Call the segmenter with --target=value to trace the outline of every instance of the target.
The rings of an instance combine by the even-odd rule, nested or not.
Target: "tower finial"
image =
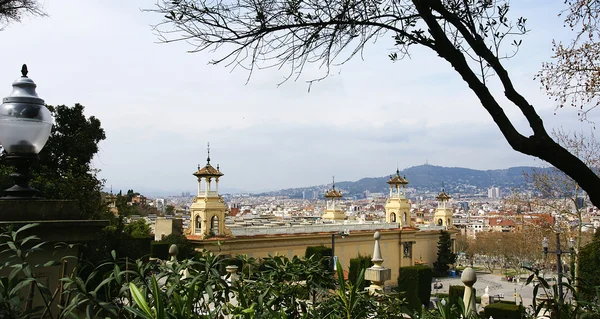
[[[332,179],[332,189],[335,189],[335,177],[333,174]]]
[[[208,153],[207,160],[207,164],[210,164],[210,144],[208,141],[207,146],[207,155]]]
[[[442,192],[445,192],[444,181],[442,181]]]
[[[27,77],[28,71],[26,64],[23,64],[22,67],[21,72],[23,77]]]

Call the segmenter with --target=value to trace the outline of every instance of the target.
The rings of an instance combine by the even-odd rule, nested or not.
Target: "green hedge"
[[[398,286],[397,290],[406,300],[410,309],[415,310],[420,310],[422,305],[428,307],[431,293],[432,283],[432,270],[429,266],[423,265],[419,265],[417,266],[401,267],[400,270],[398,280]]]
[[[160,242],[152,242],[151,245],[150,253],[151,257],[156,258],[163,260],[169,260],[169,248],[171,244],[170,243]]]
[[[521,319],[524,314],[524,308],[520,305],[501,303],[495,303],[489,305],[484,308],[484,317],[487,318],[493,317],[495,319]]]
[[[373,265],[371,261],[372,257],[370,255],[364,256],[359,254],[357,258],[350,259],[350,262],[348,278],[352,284],[356,284],[358,276],[362,270],[370,267]],[[370,285],[370,281],[363,280],[361,285],[360,290]]]
[[[459,285],[450,285],[449,288],[448,300],[451,306],[451,308],[453,304],[457,309],[461,309],[460,303],[464,295],[465,286]],[[475,288],[474,290],[474,295],[475,293]]]
[[[305,258],[309,258],[312,256],[318,260],[320,259],[321,261],[321,265],[322,265],[324,269],[330,269],[330,259],[332,255],[332,250],[330,247],[326,247],[322,245],[318,246],[308,246],[306,249],[305,254]]]

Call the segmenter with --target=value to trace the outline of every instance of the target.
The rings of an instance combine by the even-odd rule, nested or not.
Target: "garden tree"
[[[492,274],[499,266],[504,272],[512,268],[518,277],[523,273],[522,265],[531,265],[543,259],[541,245],[542,238],[549,236],[549,230],[529,225],[524,231],[506,232],[482,232],[478,233],[475,240],[471,242],[470,248],[470,254],[477,256],[480,263]]]
[[[20,22],[23,17],[27,15],[41,16],[45,16],[46,14],[42,8],[40,3],[36,0],[0,0],[0,31],[5,27],[12,22]]]
[[[39,154],[39,162],[33,166],[31,185],[40,191],[43,197],[49,199],[65,199],[76,200],[79,204],[81,219],[87,219],[99,218],[106,208],[101,199],[101,192],[104,182],[97,177],[98,170],[92,167],[92,160],[99,150],[98,143],[106,138],[105,133],[99,120],[95,116],[86,117],[84,113],[84,106],[76,103],[72,108],[64,105],[55,106],[47,105],[55,120],[50,136],[45,146]],[[11,182],[8,176],[11,168],[4,168],[0,173],[0,184],[4,189],[9,186]]]
[[[464,253],[464,261],[471,261],[472,256],[473,257],[470,253],[470,247],[471,243],[468,237],[464,234],[461,233],[456,235],[455,244],[455,250],[457,254]]]
[[[361,52],[367,44],[385,37],[392,40],[393,50],[389,55],[394,61],[407,56],[412,45],[418,45],[432,50],[440,57],[447,61],[466,83],[492,118],[511,147],[516,151],[539,158],[553,165],[575,180],[589,195],[593,203],[600,208],[600,178],[583,162],[551,138],[536,110],[515,87],[502,60],[515,54],[521,42],[514,37],[527,33],[525,18],[509,19],[509,1],[497,0],[295,0],[256,1],[252,0],[220,1],[191,0],[160,0],[154,9],[146,10],[163,15],[164,20],[154,28],[163,42],[185,41],[193,46],[192,52],[222,48],[227,51],[211,62],[246,68],[250,72],[267,67],[288,68],[288,78],[297,78],[308,64],[315,63],[325,67],[327,74],[310,82],[324,79],[332,66],[342,64]],[[517,106],[530,127],[531,133],[520,133],[503,109],[509,106]],[[497,83],[504,91],[503,97],[488,89]]]
[[[493,273],[500,264],[499,262],[502,257],[500,238],[500,232],[481,232],[476,234],[476,238],[469,247],[471,255],[476,256],[477,261],[483,265],[485,269],[492,273]]]
[[[450,268],[449,265],[456,263],[456,255],[452,251],[452,243],[450,233],[446,231],[441,231],[437,247],[438,249],[437,259],[434,263],[434,268],[433,269],[435,276],[446,276],[447,272]]]
[[[138,220],[130,223],[124,226],[123,231],[125,233],[129,235],[133,238],[147,238],[151,236],[151,231],[150,226],[146,223],[144,219],[140,219]]]
[[[532,184],[542,197],[536,201],[536,208],[559,214],[559,221],[564,220],[565,224],[557,224],[556,227],[563,228],[575,239],[575,255],[574,266],[575,286],[577,287],[577,281],[580,276],[578,270],[580,267],[579,259],[577,254],[584,243],[584,237],[582,232],[583,222],[583,214],[586,208],[581,205],[586,198],[586,193],[582,191],[580,185],[569,176],[554,167],[547,168],[534,169],[531,174],[525,174],[525,179]],[[575,132],[571,133],[564,131],[564,129],[552,130],[552,135],[556,141],[566,149],[579,158],[589,167],[597,169],[600,167],[600,144],[596,139],[592,131],[589,135]],[[578,220],[574,235],[572,232],[572,228],[568,221],[573,219]]]
[[[175,207],[172,205],[167,205],[165,209],[165,214],[168,215],[173,215],[175,212]]]
[[[585,120],[588,112],[598,106],[600,102],[600,72],[598,68],[600,64],[600,27],[598,17],[600,13],[600,2],[593,0],[564,0],[568,8],[560,14],[564,16],[565,25],[575,32],[573,39],[566,43],[559,41],[553,41],[553,61],[542,64],[542,68],[537,76],[548,93],[553,98],[559,103],[559,107],[569,106],[578,108],[580,119]]]
[[[504,260],[504,263],[508,268],[513,270],[518,278],[525,272],[523,266],[531,265],[542,258],[542,251],[539,244],[543,237],[543,233],[535,230],[529,230],[526,232],[499,232],[501,241],[500,245]]]

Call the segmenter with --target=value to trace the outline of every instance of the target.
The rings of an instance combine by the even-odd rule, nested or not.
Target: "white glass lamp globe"
[[[51,114],[44,104],[44,100],[39,98],[35,90],[37,85],[27,76],[28,71],[26,65],[23,65],[22,72],[22,76],[13,83],[13,92],[7,97],[3,98],[3,102],[0,106],[0,143],[8,154],[38,154],[45,145],[49,137],[54,120]]]

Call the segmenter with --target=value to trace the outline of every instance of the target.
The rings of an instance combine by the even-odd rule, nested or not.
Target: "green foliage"
[[[332,254],[332,250],[330,247],[326,247],[322,245],[318,246],[307,246],[305,253],[305,258],[312,258],[321,262],[323,269],[330,269],[331,258]]]
[[[484,312],[484,317],[488,318],[492,317],[496,319],[521,319],[524,313],[524,308],[519,305],[503,303],[495,303],[489,305],[485,307]]]
[[[359,279],[363,279],[359,287],[361,290],[365,287],[370,286],[370,281],[366,280],[362,278],[358,278],[359,274],[365,269],[370,267],[374,264],[371,261],[372,257],[369,255],[363,256],[359,254],[357,258],[350,259],[350,264],[349,268],[348,279],[353,285],[357,285]]]
[[[600,267],[597,266],[600,265],[600,231],[596,231],[593,241],[580,249],[579,254],[579,276],[578,281],[580,294],[581,293],[582,300],[593,301],[597,294],[597,290],[600,285]]]
[[[169,260],[169,248],[171,244],[170,243],[162,242],[152,242],[151,245],[151,251],[150,256],[154,258],[157,258],[163,260]]]
[[[169,215],[173,215],[173,214],[175,211],[175,207],[172,205],[167,205],[165,209],[165,214]]]
[[[160,241],[162,243],[168,243],[169,245],[173,244],[177,245],[179,251],[176,258],[180,260],[192,258],[196,253],[194,249],[193,244],[189,241],[185,235],[172,234],[167,236]]]
[[[438,243],[438,252],[437,259],[434,263],[434,276],[439,277],[447,276],[447,273],[449,269],[449,265],[456,263],[456,255],[452,251],[452,245],[451,238],[450,234],[446,231],[441,231]]]
[[[126,256],[133,260],[140,259],[146,259],[150,255],[151,249],[150,245],[153,239],[151,237],[139,238],[133,238],[130,233],[124,231],[125,226],[123,222],[123,216],[116,217],[109,213],[109,225],[96,235],[94,239],[82,245],[80,251],[84,260],[91,265],[95,266],[106,260],[111,259],[111,252],[114,251],[119,256]]]
[[[126,225],[123,229],[124,232],[129,235],[133,238],[147,238],[151,236],[151,231],[150,226],[146,223],[144,219],[140,219],[138,220],[130,223]]]
[[[107,138],[99,120],[93,116],[86,117],[84,113],[84,105],[76,104],[72,107],[63,105],[47,107],[55,118],[55,123],[47,143],[39,154],[39,163],[33,167],[31,186],[41,191],[46,199],[69,199],[78,201],[82,219],[97,219],[105,209],[101,199],[101,191],[104,181],[97,178],[98,170],[92,167],[92,160],[99,150],[98,143]]]
[[[409,308],[413,310],[419,310],[423,305],[428,306],[431,293],[431,288],[432,272],[431,268],[425,265],[419,265],[415,266],[401,267],[399,271],[398,284],[397,290],[400,294],[400,295],[406,299]]]
[[[461,285],[450,285],[449,288],[448,299],[448,303],[452,306],[459,307],[462,303],[462,299],[464,295],[465,287]]]
[[[41,250],[46,243],[40,241],[38,237],[30,234],[32,229],[40,224],[28,224],[16,230],[11,227],[1,230],[0,237],[0,253],[2,256],[2,262],[0,265],[0,273],[5,274],[0,279],[0,318],[21,318],[25,319],[34,318],[39,318],[43,312],[51,303],[51,293],[43,280],[39,280],[36,276],[36,268],[54,266],[58,263],[50,261],[44,264],[32,264],[31,255]],[[42,306],[25,308],[27,292],[31,290],[40,295],[44,305]]]

